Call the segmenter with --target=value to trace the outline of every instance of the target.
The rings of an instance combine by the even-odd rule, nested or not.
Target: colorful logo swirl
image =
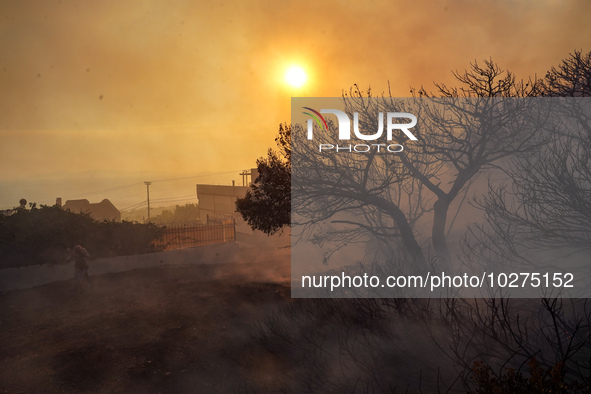
[[[306,112],[302,112],[307,115],[308,115],[314,119],[321,129],[324,128],[325,131],[328,131],[328,127],[326,122],[322,115],[320,113],[313,109],[308,107],[301,107],[303,108],[312,112],[313,113]]]

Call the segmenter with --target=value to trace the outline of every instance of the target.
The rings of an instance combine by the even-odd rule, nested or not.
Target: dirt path
[[[71,290],[71,282],[62,282],[27,290],[10,292],[0,296],[0,392],[180,392],[227,393],[249,381],[263,379],[267,371],[244,368],[240,360],[248,355],[247,347],[259,321],[271,310],[289,299],[289,259],[273,260],[263,262],[213,265],[168,266],[93,277],[93,287],[86,293],[78,294]]]

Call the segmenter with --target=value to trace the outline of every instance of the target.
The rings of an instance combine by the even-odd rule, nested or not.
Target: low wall
[[[161,265],[188,264],[211,264],[232,262],[237,255],[239,246],[235,243],[228,243],[161,252],[136,255],[97,259],[89,262],[89,274],[92,276],[106,273],[119,272],[145,268]],[[31,288],[53,282],[67,280],[73,278],[74,272],[74,262],[64,264],[54,265],[40,265],[0,269],[0,291]]]

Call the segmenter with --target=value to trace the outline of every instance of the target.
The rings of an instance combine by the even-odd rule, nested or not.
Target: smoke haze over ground
[[[93,276],[93,288],[84,294],[73,292],[70,281],[55,283],[32,289],[0,294],[0,391],[51,392],[112,392],[116,391],[149,392],[157,391],[174,392],[229,392],[246,379],[245,375],[266,374],[255,365],[246,373],[241,371],[240,362],[256,329],[255,323],[279,304],[288,302],[289,257],[284,252],[263,257],[257,253],[243,250],[231,263],[166,266]]]

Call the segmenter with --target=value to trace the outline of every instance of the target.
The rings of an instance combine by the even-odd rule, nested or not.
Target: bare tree
[[[447,248],[447,235],[456,210],[475,178],[492,169],[513,182],[499,185],[498,179],[490,179],[489,194],[479,199],[488,227],[482,227],[480,246],[514,259],[513,249],[527,260],[529,250],[564,244],[581,250],[589,245],[590,141],[588,101],[558,101],[532,98],[526,101],[510,99],[545,94],[540,81],[519,82],[489,61],[482,67],[475,64],[466,74],[455,73],[462,86],[455,88],[437,85],[438,95],[416,90],[412,105],[391,98],[378,99],[354,89],[348,96],[348,112],[357,112],[363,132],[377,130],[376,112],[383,111],[412,112],[425,121],[417,126],[418,142],[405,144],[405,155],[381,155],[371,151],[364,155],[313,155],[315,147],[302,155],[294,154],[294,177],[305,194],[294,201],[299,223],[312,230],[316,226],[326,226],[318,242],[329,240],[339,245],[371,239],[401,246],[408,254],[425,263],[429,241],[442,255]],[[290,376],[285,391],[343,392],[393,392],[400,381],[407,383],[410,374],[400,366],[414,365],[412,382],[397,388],[402,391],[452,391],[461,380],[467,392],[590,392],[591,378],[589,337],[591,317],[586,300],[530,299],[516,300],[498,299],[414,299],[296,300],[285,313],[275,315],[261,328],[262,339],[275,354],[297,352],[296,366],[303,369]],[[426,383],[419,369],[432,362],[437,379]],[[316,143],[334,143],[334,139],[319,134]],[[294,138],[303,138],[304,130],[294,128]],[[433,341],[427,341],[423,328],[429,329]],[[472,238],[469,244],[473,248],[478,242]],[[329,228],[338,223],[349,227]],[[432,225],[424,233],[424,222]],[[289,387],[295,380],[301,386]],[[424,325],[413,324],[423,318]]]
[[[543,94],[549,96],[574,97],[587,97],[591,96],[591,51],[584,55],[580,50],[576,50],[565,59],[561,63],[558,67],[553,67],[547,72],[543,86]]]
[[[539,255],[540,251],[545,251],[568,248],[568,253],[591,251],[591,100],[582,96],[591,96],[591,91],[588,87],[591,70],[591,52],[585,56],[576,51],[557,68],[553,67],[546,77],[544,95],[564,97],[553,99],[553,118],[562,124],[550,135],[550,139],[533,154],[514,157],[511,163],[504,171],[510,182],[499,185],[491,184],[487,195],[476,202],[485,214],[485,223],[471,228],[471,235],[466,243],[467,249],[481,257],[512,262],[529,262],[531,257]]]
[[[470,185],[483,171],[491,168],[507,157],[534,151],[543,143],[543,134],[538,131],[546,121],[547,111],[541,111],[537,103],[508,99],[515,96],[524,97],[536,94],[539,88],[537,82],[517,81],[512,73],[503,71],[492,60],[484,62],[484,67],[475,62],[464,74],[454,73],[461,87],[451,88],[444,85],[436,85],[439,98],[422,88],[414,94],[414,98],[405,101],[387,97],[372,97],[371,91],[362,92],[356,87],[344,98],[347,113],[357,113],[360,129],[366,131],[379,129],[377,113],[398,112],[412,112],[421,121],[414,127],[419,140],[405,143],[403,152],[396,154],[385,154],[374,151],[363,154],[331,154],[321,157],[310,152],[301,156],[298,181],[301,191],[296,206],[301,208],[300,214],[309,218],[307,225],[330,219],[343,212],[350,212],[357,220],[349,220],[350,230],[358,236],[365,234],[390,242],[396,237],[412,261],[424,266],[426,261],[425,240],[430,238],[435,254],[446,264],[450,258],[446,235],[450,228],[448,216],[453,202],[465,195]],[[430,237],[423,237],[419,221],[432,219]],[[331,143],[330,139],[325,137],[320,143]]]
[[[584,56],[576,50],[557,67],[548,72],[541,92],[544,96],[561,97],[552,99],[553,118],[557,125],[544,145],[531,154],[515,156],[503,170],[508,181],[500,184],[491,182],[486,195],[475,202],[483,210],[485,222],[472,227],[464,245],[469,258],[492,261],[496,264],[528,264],[540,267],[541,258],[558,260],[561,268],[571,265],[585,271],[586,264],[581,267],[576,258],[588,261],[591,244],[591,107],[589,84],[591,72],[591,53]],[[490,300],[485,308],[474,309],[471,327],[480,333],[470,338],[475,343],[479,341],[497,344],[499,349],[506,345],[506,357],[523,360],[534,357],[548,367],[558,365],[563,373],[567,373],[587,385],[581,391],[588,390],[590,373],[589,356],[589,338],[591,317],[585,299],[563,301],[555,299],[542,299],[541,307],[516,302]],[[538,314],[525,319],[525,312]]]

